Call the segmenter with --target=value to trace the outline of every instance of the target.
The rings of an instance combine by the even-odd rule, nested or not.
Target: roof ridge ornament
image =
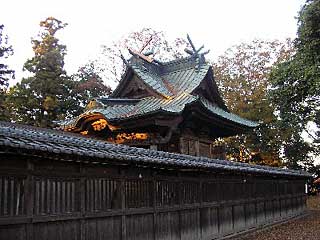
[[[203,57],[211,51],[209,50],[205,51],[201,53],[200,51],[204,48],[204,45],[197,49],[196,48],[193,43],[188,33],[187,35],[187,39],[189,43],[191,46],[192,50],[185,48],[184,51],[190,55],[191,55],[192,58],[197,59],[197,58],[199,59],[198,66],[198,70],[200,69],[200,65],[205,62],[205,57]]]
[[[150,43],[152,41],[153,37],[154,36],[150,36],[149,40],[141,47],[139,51],[132,49],[134,48],[127,47],[128,50],[131,55],[137,57],[146,61],[149,63],[156,62],[154,63],[160,64],[162,63],[158,61],[151,56],[152,55],[154,54],[154,47],[150,50],[144,53],[143,52]],[[125,60],[122,54],[121,54],[122,55],[121,57],[124,62],[127,66],[128,61],[124,61]]]

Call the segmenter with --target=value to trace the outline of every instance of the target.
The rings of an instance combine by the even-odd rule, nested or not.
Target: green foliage
[[[223,55],[219,57],[217,63],[214,64],[215,72],[215,78],[225,101],[229,109],[233,112],[245,118],[260,122],[260,126],[250,133],[243,135],[225,139],[227,146],[227,155],[229,159],[260,164],[279,166],[281,163],[280,153],[281,145],[281,135],[279,130],[276,126],[277,122],[277,118],[274,114],[274,108],[267,96],[267,92],[270,85],[268,78],[272,65],[276,62],[282,61],[292,55],[293,48],[290,39],[284,43],[277,41],[266,41],[256,40],[250,43],[243,43],[227,50]]]
[[[38,126],[47,127],[52,127],[55,120],[62,119],[67,116],[72,114],[73,105],[76,105],[75,100],[72,95],[72,91],[74,84],[67,76],[64,67],[64,57],[66,53],[66,46],[59,43],[59,41],[55,36],[56,32],[64,28],[67,25],[52,17],[48,17],[45,21],[40,22],[41,31],[38,38],[32,40],[34,55],[31,59],[27,60],[24,66],[24,70],[26,70],[33,75],[27,78],[23,78],[22,81],[12,88],[9,92],[8,98],[6,102],[8,107],[12,113],[12,120]]]
[[[8,86],[8,82],[10,78],[14,77],[14,71],[10,69],[9,68],[4,62],[5,59],[12,55],[13,55],[13,50],[12,46],[8,44],[8,36],[3,36],[3,33],[4,25],[0,25],[0,91],[3,91],[4,88]]]
[[[12,55],[13,55],[13,50],[12,46],[8,44],[8,36],[4,36],[3,33],[4,25],[0,25],[0,120],[8,120],[8,112],[4,105],[4,103],[6,95],[6,89],[8,86],[8,81],[12,78],[14,78],[14,71],[10,69],[9,68],[7,64],[5,64],[5,59]]]
[[[97,69],[96,62],[91,61],[79,69],[78,72],[73,75],[72,78],[75,84],[74,93],[79,102],[78,108],[74,115],[78,115],[82,113],[87,103],[94,98],[96,98],[110,95],[112,91],[110,87],[105,85],[100,75],[102,70]]]
[[[320,128],[320,40],[320,0],[308,0],[299,13],[298,24],[298,36],[294,43],[296,48],[296,52],[292,58],[275,66],[271,73],[270,77],[272,84],[272,90],[269,95],[279,114],[281,128],[285,129],[289,128],[294,130],[289,133],[284,140],[284,152],[290,166],[301,167],[302,164],[306,167],[310,164],[309,153],[319,154],[319,146],[320,140],[319,131],[315,133],[310,131],[308,124],[313,121]],[[313,139],[313,144],[308,144],[302,139],[301,134],[303,131],[308,132],[309,137]]]

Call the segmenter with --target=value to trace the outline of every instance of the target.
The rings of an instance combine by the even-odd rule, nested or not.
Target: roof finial
[[[197,58],[199,58],[198,69],[200,69],[200,64],[204,62],[205,62],[205,57],[203,56],[207,54],[211,51],[209,50],[208,50],[204,52],[200,53],[200,52],[204,47],[204,45],[203,45],[198,49],[196,49],[189,35],[190,34],[187,34],[187,38],[189,43],[190,43],[192,50],[186,48],[185,50],[184,48],[184,51],[196,59]]]
[[[150,37],[143,45],[140,49],[141,50],[137,51],[129,47],[127,47],[130,54],[134,56],[138,57],[150,63],[154,61],[154,60],[150,55],[154,54],[154,51],[152,50],[145,53],[143,53],[143,52],[148,45],[149,45],[153,38],[153,36],[150,36]]]

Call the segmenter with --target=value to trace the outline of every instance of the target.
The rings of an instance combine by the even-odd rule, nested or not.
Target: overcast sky
[[[76,1],[60,0],[51,1],[43,0],[5,0],[1,4],[0,24],[5,24],[5,30],[9,37],[9,41],[13,45],[15,52],[14,56],[10,59],[11,66],[17,71],[17,80],[21,79],[21,69],[27,58],[32,57],[31,38],[36,36],[39,30],[39,22],[47,17],[52,16],[69,24],[58,36],[62,43],[67,45],[68,54],[66,58],[66,68],[69,74],[73,73],[80,66],[86,63],[88,59],[94,58],[102,44],[107,45],[132,31],[138,30],[144,27],[148,27],[165,32],[169,39],[173,39],[177,37],[185,37],[188,32],[197,46],[205,44],[206,48],[211,50],[209,57],[213,59],[233,45],[245,41],[250,41],[256,38],[272,40],[277,39],[284,39],[288,37],[295,37],[297,26],[296,16],[304,1],[300,0],[239,0],[183,1],[163,0],[159,1],[137,0],[118,0],[114,1],[98,0],[80,0]]]

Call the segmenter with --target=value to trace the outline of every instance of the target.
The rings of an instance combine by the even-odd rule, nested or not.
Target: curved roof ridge
[[[165,62],[163,62],[161,61],[162,66],[166,66],[167,65],[180,63],[189,61],[193,59],[195,59],[195,58],[191,56],[186,56],[188,57],[183,57],[172,60]]]

